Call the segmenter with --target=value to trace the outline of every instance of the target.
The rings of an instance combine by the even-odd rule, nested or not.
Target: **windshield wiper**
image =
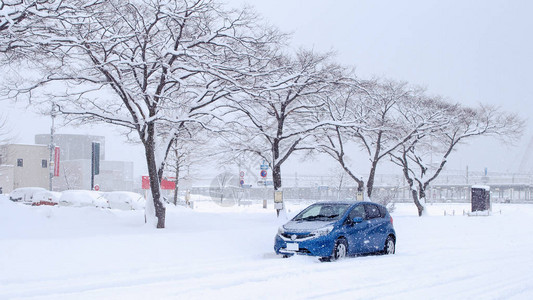
[[[329,215],[331,216],[322,215],[318,214],[320,215],[310,216],[303,218],[297,219],[299,220],[303,220],[307,221],[321,219],[329,219],[337,217],[339,215]]]

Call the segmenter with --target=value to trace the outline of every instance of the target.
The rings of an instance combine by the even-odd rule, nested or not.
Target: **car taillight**
[[[390,220],[391,226],[393,223],[393,219],[391,215]]]

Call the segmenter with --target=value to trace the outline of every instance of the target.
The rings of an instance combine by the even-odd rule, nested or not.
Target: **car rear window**
[[[382,206],[378,206],[379,209],[381,214],[381,217],[385,217],[387,214],[387,210],[386,208]]]

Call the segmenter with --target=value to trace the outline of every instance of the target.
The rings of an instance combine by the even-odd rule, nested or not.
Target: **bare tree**
[[[30,30],[30,25],[38,18],[49,9],[49,5],[51,1],[21,1],[23,0],[13,1],[6,0],[0,2],[0,52],[6,53],[14,49],[25,45],[21,36],[24,33]]]
[[[333,126],[328,126],[320,128],[315,135],[316,150],[320,152],[328,155],[339,163],[341,169],[353,180],[357,183],[359,192],[362,192],[364,188],[364,182],[363,177],[359,175],[350,167],[349,162],[350,159],[346,152],[346,148],[349,143],[353,142],[353,135],[349,132],[363,125],[359,120],[359,116],[356,113],[359,102],[355,100],[361,95],[356,95],[360,92],[351,85],[345,85],[325,95],[324,101],[325,105],[323,107],[324,113],[316,115],[317,122],[321,122],[323,118],[327,118],[333,122]]]
[[[180,132],[180,135],[177,135],[171,148],[167,159],[166,168],[166,172],[174,176],[175,180],[175,184],[173,204],[177,206],[180,181],[191,179],[191,169],[195,166],[201,165],[203,158],[207,154],[205,150],[208,140],[209,132],[198,126],[192,126],[195,124],[187,124],[190,126],[184,126]]]
[[[335,81],[340,67],[329,62],[330,54],[318,55],[312,52],[301,50],[294,57],[280,56],[271,62],[269,71],[256,82],[253,90],[246,90],[246,98],[231,102],[226,107],[226,116],[237,117],[235,121],[228,122],[227,126],[232,128],[229,139],[232,145],[232,152],[236,155],[243,153],[252,153],[259,159],[265,160],[269,164],[272,171],[274,190],[279,190],[282,186],[281,167],[294,152],[305,150],[313,150],[312,145],[306,144],[308,138],[312,136],[313,130],[322,125],[316,122],[312,117],[315,112],[321,104],[317,99],[317,95],[326,91]]]
[[[0,114],[0,144],[6,144],[12,140],[13,138],[11,130],[8,126],[7,119],[8,121],[7,116],[3,115],[5,114]]]
[[[432,126],[424,119],[416,120],[419,122],[407,131],[402,131],[403,117],[400,107],[411,98],[422,92],[418,89],[410,87],[406,84],[387,80],[372,80],[368,81],[356,81],[350,86],[346,86],[329,95],[325,102],[325,115],[333,125],[322,129],[319,135],[317,135],[318,150],[327,154],[338,162],[351,178],[358,183],[358,190],[362,191],[365,183],[362,177],[354,170],[362,168],[359,166],[355,168],[347,164],[350,156],[346,151],[347,146],[354,143],[360,147],[368,158],[370,165],[369,174],[366,181],[367,197],[372,196],[375,175],[379,163],[393,151],[411,139],[411,137],[428,126]]]
[[[165,165],[165,161],[176,138],[186,123],[191,122],[207,127],[211,119],[213,104],[231,94],[241,77],[250,76],[266,59],[270,45],[277,42],[279,36],[275,30],[260,28],[255,22],[256,18],[249,10],[235,11],[226,11],[218,4],[209,0],[185,1],[172,0],[152,1],[148,0],[128,1],[111,0],[75,8],[71,14],[55,19],[56,26],[41,34],[48,35],[47,45],[58,59],[40,62],[47,77],[30,87],[18,86],[14,96],[31,95],[34,101],[39,90],[47,92],[45,102],[53,95],[62,113],[77,123],[102,122],[124,128],[143,144],[150,181],[153,204],[148,203],[147,210],[154,209],[158,228],[165,228],[165,208],[160,198],[160,183]]]
[[[57,20],[61,18],[65,18],[81,8],[86,8],[98,5],[106,0],[92,0],[88,1],[82,0],[4,0],[0,2],[0,53],[7,54],[9,58],[30,55],[46,56],[46,49],[42,47],[49,42],[49,36],[43,33],[49,32],[53,26],[58,25]]]
[[[525,122],[516,115],[503,112],[495,107],[482,105],[476,109],[462,107],[445,103],[439,100],[431,99],[411,108],[410,114],[420,116],[437,112],[442,112],[441,125],[415,135],[409,142],[404,144],[391,154],[392,160],[402,168],[404,176],[409,186],[413,200],[417,208],[419,216],[424,215],[426,191],[428,187],[439,175],[445,166],[451,154],[460,144],[477,136],[493,136],[506,141],[513,141],[520,137]],[[407,122],[412,122],[413,118],[406,118]]]
[[[235,193],[235,189],[239,188],[239,184],[237,176],[231,173],[227,172],[222,172],[215,177],[211,183],[209,191],[210,195],[213,200],[217,200],[217,203],[222,206],[231,206],[235,204],[236,200]],[[225,202],[224,203],[225,196],[233,196]]]

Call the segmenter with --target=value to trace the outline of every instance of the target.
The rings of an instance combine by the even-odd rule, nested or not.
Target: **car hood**
[[[325,227],[329,225],[332,225],[336,222],[328,221],[291,221],[286,224],[282,226],[286,231],[291,232],[309,232]]]

